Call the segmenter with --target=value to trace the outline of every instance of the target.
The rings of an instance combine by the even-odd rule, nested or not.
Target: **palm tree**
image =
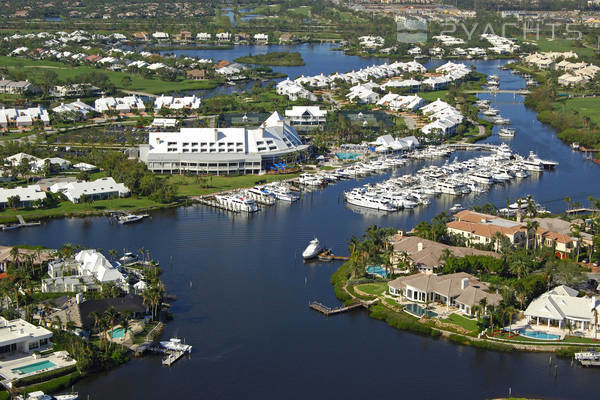
[[[108,252],[109,256],[113,261],[116,260],[117,256],[117,253],[115,249],[110,249]]]
[[[89,313],[89,317],[93,319],[94,321],[94,331],[97,328],[101,318],[100,314],[96,311],[93,311]]]
[[[479,306],[480,306],[483,313],[485,315],[487,311],[487,299],[488,298],[484,297],[479,301]]]
[[[12,259],[13,265],[16,266],[18,265],[20,253],[19,248],[15,246],[10,251],[10,253],[9,253]]]
[[[478,304],[474,304],[471,309],[472,313],[474,313],[478,321],[480,319],[481,313],[481,308]]]
[[[564,198],[564,200],[567,204],[567,209],[568,211],[571,207],[571,198],[568,196]]]
[[[509,330],[513,331],[512,330],[512,320],[515,313],[517,312],[515,308],[511,306],[505,308],[505,312],[509,317]]]
[[[493,329],[493,314],[495,310],[493,309],[496,308],[492,305],[488,305],[487,308],[489,312],[490,320],[490,328]]]

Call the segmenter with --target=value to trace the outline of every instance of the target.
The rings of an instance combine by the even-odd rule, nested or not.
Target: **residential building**
[[[0,272],[5,272],[11,263],[15,263],[19,266],[23,266],[27,263],[31,262],[36,267],[41,265],[55,258],[55,251],[47,249],[37,251],[35,250],[20,248],[18,250],[18,257],[15,259],[11,253],[13,246],[4,246],[0,245]]]
[[[508,238],[511,244],[519,246],[527,245],[529,236],[527,229],[522,223],[501,218],[497,216],[480,213],[468,210],[464,210],[454,215],[455,220],[447,223],[447,229],[449,233],[459,235],[465,238],[468,245],[480,244],[481,245],[488,245],[495,242],[495,249],[498,249],[499,243],[494,241],[498,234]]]
[[[196,110],[200,108],[201,104],[201,99],[195,95],[182,97],[178,97],[161,95],[155,99],[154,104],[155,110],[159,110],[162,108],[173,110],[179,110],[183,109]]]
[[[299,99],[306,99],[312,101],[317,101],[317,97],[312,93],[306,89],[300,84],[287,78],[277,84],[276,89],[277,94],[287,96],[290,100],[295,101]]]
[[[77,101],[65,104],[66,103],[62,103],[58,106],[53,108],[52,111],[59,114],[62,113],[79,113],[85,116],[90,112],[96,111],[93,107],[77,99]]]
[[[196,39],[200,41],[206,41],[211,40],[212,36],[210,33],[203,32],[199,32],[196,36]]]
[[[47,110],[40,106],[36,107],[32,107],[24,109],[6,108],[0,109],[0,128],[7,128],[12,126],[19,127],[27,127],[31,126],[36,122],[40,122],[45,126],[50,125],[50,118]]]
[[[600,312],[600,305],[595,296],[593,297],[578,297],[578,291],[567,286],[562,285],[554,288],[532,301],[524,312],[528,323],[533,326],[547,326],[548,328],[555,327],[564,329],[570,326],[572,330],[579,330],[584,332],[590,330],[596,331],[600,326],[600,321],[597,317]]]
[[[254,40],[258,42],[268,42],[269,38],[270,37],[266,34],[260,33],[253,35]]]
[[[34,325],[22,319],[7,320],[6,318],[0,316],[0,352],[3,356],[10,355],[15,355],[45,350],[52,347],[51,339],[53,335],[51,331],[42,327]]]
[[[151,123],[151,127],[156,128],[175,128],[177,125],[177,120],[174,118],[154,118],[153,122]]]
[[[479,281],[476,277],[464,272],[444,275],[428,274],[421,273],[394,279],[388,283],[388,291],[393,296],[397,296],[408,301],[423,303],[440,303],[448,307],[456,307],[461,312],[467,314],[472,314],[475,299],[485,298],[488,305],[498,305],[502,299],[500,294],[489,293],[489,287],[484,283]]]
[[[55,193],[61,193],[65,195],[70,202],[78,203],[85,199],[86,201],[104,199],[115,197],[128,197],[131,191],[122,183],[116,183],[112,177],[105,177],[94,181],[60,182],[53,185],[49,188],[50,192]]]
[[[4,208],[8,207],[9,198],[17,196],[19,200],[16,208],[32,207],[35,201],[41,201],[46,199],[46,193],[42,191],[39,185],[30,185],[25,187],[18,187],[10,189],[4,188],[0,188],[0,207]]]
[[[122,97],[121,98],[111,97],[103,97],[95,100],[95,104],[94,107],[97,112],[102,113],[106,113],[112,111],[122,113],[129,113],[136,110],[139,111],[145,111],[145,106],[143,101],[141,98],[134,95]]]
[[[444,263],[443,257],[446,254],[456,257],[463,257],[475,255],[498,258],[499,254],[489,251],[484,251],[465,247],[451,246],[414,236],[405,236],[400,233],[394,236],[391,240],[393,247],[393,254],[391,262],[395,264],[402,262],[419,271],[425,273],[435,273]]]
[[[190,80],[204,80],[206,77],[206,70],[204,69],[193,69],[186,71],[186,78]]]
[[[420,145],[418,140],[416,137],[412,136],[400,138],[393,138],[390,134],[386,134],[378,137],[375,141],[369,143],[369,146],[374,147],[377,152],[389,153],[393,153],[411,150],[419,146]]]
[[[86,299],[81,295],[67,302],[66,306],[47,317],[51,320],[58,318],[61,322],[61,326],[65,327],[69,321],[77,328],[88,330],[92,329],[97,324],[93,317],[94,312],[101,315],[108,309],[112,307],[118,313],[130,312],[133,318],[142,318],[148,311],[148,307],[145,305],[141,296],[133,294],[129,294],[123,297],[100,299]]]
[[[231,39],[231,34],[228,32],[221,32],[223,33],[218,33],[215,35],[217,40],[220,41],[230,41]]]
[[[154,32],[152,35],[153,38],[159,40],[168,40],[169,38],[169,34],[165,32],[164,32],[156,31],[158,32]]]
[[[37,92],[40,90],[28,81],[27,80],[23,81],[0,80],[0,93],[11,94],[23,94],[27,92]]]
[[[323,110],[318,106],[293,106],[291,110],[286,110],[285,113],[286,118],[292,125],[305,126],[317,126],[326,123],[327,110]]]
[[[227,174],[264,173],[274,163],[281,161],[283,157],[306,150],[308,146],[303,144],[295,129],[283,120],[279,113],[275,112],[256,128],[243,127],[219,128],[181,128],[179,132],[149,132],[149,145],[140,145],[140,159],[147,164],[149,170],[159,173],[179,173],[184,170],[193,173]]]
[[[562,259],[572,259],[576,257],[576,251],[587,247],[589,248],[593,246],[593,235],[582,230],[579,234],[579,237],[574,237],[572,229],[572,223],[558,218],[535,218],[531,220],[537,223],[535,235],[535,242],[536,246],[543,246],[553,248],[557,258]]]
[[[402,110],[415,111],[424,106],[426,102],[422,98],[416,95],[410,96],[405,96],[394,94],[390,92],[379,99],[376,105],[380,105],[387,106],[390,110],[397,111]]]

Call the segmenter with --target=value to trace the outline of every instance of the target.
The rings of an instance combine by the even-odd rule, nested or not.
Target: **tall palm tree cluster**
[[[392,255],[393,249],[388,239],[392,235],[398,231],[393,228],[382,228],[374,225],[368,227],[364,235],[359,238],[353,235],[349,240],[349,245],[350,261],[353,265],[353,276],[356,277],[364,276],[366,266],[370,264],[386,266],[384,267],[389,270],[391,266],[390,260]]]

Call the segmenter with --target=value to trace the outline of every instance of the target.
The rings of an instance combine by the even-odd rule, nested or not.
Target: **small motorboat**
[[[314,238],[314,239],[310,241],[308,245],[305,249],[302,254],[302,256],[304,260],[311,259],[317,257],[322,250],[322,246],[320,242],[317,238]]]
[[[461,203],[456,203],[448,210],[453,213],[454,213],[465,210],[465,207],[460,204]]]

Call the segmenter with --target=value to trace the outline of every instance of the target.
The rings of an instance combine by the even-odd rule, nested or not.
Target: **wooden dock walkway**
[[[569,214],[590,213],[596,213],[600,212],[600,209],[581,207],[583,208],[572,209],[566,210],[566,213]]]
[[[323,314],[326,316],[334,315],[346,312],[360,308],[369,308],[373,304],[379,300],[374,298],[374,300],[366,301],[362,300],[357,303],[346,306],[342,306],[335,308],[328,307],[319,302],[315,301],[309,303],[309,308],[310,308]]]

